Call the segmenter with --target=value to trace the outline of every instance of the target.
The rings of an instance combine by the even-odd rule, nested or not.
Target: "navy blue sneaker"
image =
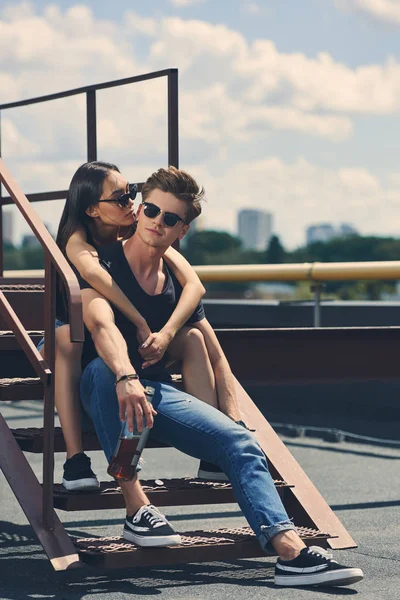
[[[85,453],[78,453],[73,456],[64,463],[64,470],[62,483],[66,490],[71,491],[86,491],[97,490],[100,486],[98,479],[91,469],[91,460]]]
[[[363,573],[361,569],[341,565],[332,559],[332,554],[328,552],[324,549],[316,546],[313,546],[308,548],[304,548],[295,559],[288,561],[278,558],[275,568],[275,576],[274,583],[278,586],[346,586],[357,582],[363,579]]]
[[[123,534],[124,539],[142,547],[161,547],[177,545],[181,544],[181,539],[180,535],[176,533],[164,515],[153,505],[144,505],[132,516],[126,518]]]

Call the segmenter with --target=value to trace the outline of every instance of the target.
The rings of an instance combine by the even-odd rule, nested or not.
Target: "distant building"
[[[340,236],[342,237],[354,235],[358,235],[359,234],[358,230],[351,225],[352,224],[342,223],[339,227]]]
[[[321,223],[307,227],[306,232],[306,241],[307,245],[317,242],[326,242],[335,237],[345,237],[351,235],[358,235],[358,232],[351,224],[343,223],[336,227],[328,223]]]
[[[268,212],[256,209],[244,209],[238,212],[238,235],[245,249],[262,250],[266,249],[272,235],[272,214]]]
[[[321,224],[313,225],[308,227],[306,231],[306,235],[307,245],[317,242],[325,242],[335,237],[335,230],[333,226],[329,224]]]
[[[9,244],[13,244],[14,234],[14,213],[10,212],[4,210],[2,214],[3,224],[3,242]]]

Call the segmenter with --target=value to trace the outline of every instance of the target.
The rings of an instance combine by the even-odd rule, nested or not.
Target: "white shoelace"
[[[143,513],[145,514],[145,518],[149,521],[150,525],[153,526],[159,524],[165,524],[167,521],[166,517],[153,505],[149,505],[147,506],[143,506],[140,511],[138,515],[138,519],[139,521]]]
[[[325,549],[321,547],[315,546],[309,546],[309,551],[322,557],[326,559],[327,560],[332,560],[333,558],[333,554]]]

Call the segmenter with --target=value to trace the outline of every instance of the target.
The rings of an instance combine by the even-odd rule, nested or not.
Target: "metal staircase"
[[[42,518],[43,508],[42,486],[34,476],[23,453],[44,453],[44,429],[22,428],[10,430],[2,418],[0,424],[0,464],[9,483],[55,568],[63,569],[88,563],[105,567],[116,567],[205,561],[260,556],[265,556],[253,534],[249,528],[183,532],[181,546],[168,548],[140,549],[118,537],[107,538],[70,539],[54,512],[52,528],[47,528]],[[268,457],[271,473],[282,500],[306,544],[317,544],[327,547],[342,548],[354,547],[355,543],[297,463],[248,396],[238,381],[237,391],[243,416],[247,423],[256,430],[255,434]],[[10,330],[0,332],[0,401],[43,400],[43,385],[21,349],[15,336]],[[176,506],[181,505],[229,503],[234,501],[230,484],[206,482],[188,478],[170,480],[162,479],[154,481],[141,481],[151,501],[158,506]],[[52,507],[65,511],[106,510],[124,507],[122,494],[113,482],[104,481],[98,492],[82,493],[67,492],[60,484],[52,484]],[[32,306],[39,306],[44,294],[43,287],[24,285],[20,289],[15,284],[13,289],[5,289],[5,296],[22,309],[22,322],[33,326]],[[222,331],[217,333],[228,355],[236,354],[240,341],[246,340],[246,332]],[[248,344],[246,362],[253,362],[262,344],[266,349],[268,336],[275,332],[260,329],[256,335],[257,343]],[[35,345],[41,337],[42,312],[35,317],[36,327],[26,333]],[[87,432],[84,436],[84,449],[92,451],[101,449],[94,433]],[[61,429],[54,428],[53,445],[54,452],[65,452],[65,447]],[[34,516],[25,510],[31,504],[32,494],[36,499]],[[151,439],[147,447],[158,448],[164,447]],[[64,541],[54,550],[54,539]],[[246,375],[242,368],[238,374],[241,378]],[[247,372],[254,380],[257,372]],[[23,477],[24,485],[17,484]],[[260,372],[260,380],[265,376]]]

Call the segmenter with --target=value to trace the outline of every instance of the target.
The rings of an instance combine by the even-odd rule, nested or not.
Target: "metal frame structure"
[[[43,465],[43,491],[22,452],[16,443],[2,416],[0,414],[0,467],[19,501],[27,517],[43,545],[54,567],[60,569],[78,561],[75,549],[53,509],[54,435],[54,375],[55,353],[55,285],[57,271],[64,284],[69,306],[71,341],[84,341],[81,296],[77,279],[67,261],[0,158],[0,180],[41,244],[45,253],[45,289],[44,294],[45,316],[45,341],[44,360],[37,350],[18,317],[2,291],[0,291],[0,304],[1,312],[43,385],[44,395],[44,442]]]
[[[168,164],[179,168],[178,89],[178,70],[172,68],[104,83],[77,88],[58,93],[43,96],[15,102],[0,104],[0,159],[2,155],[1,122],[3,111],[78,95],[86,94],[86,126],[87,148],[87,161],[97,160],[96,96],[96,92],[102,90],[165,77],[167,78],[168,141]],[[50,200],[65,199],[67,195],[67,190],[57,190],[30,194],[26,196],[30,202],[46,201]],[[4,263],[3,252],[2,207],[14,203],[12,196],[3,197],[0,186],[0,277],[3,276]],[[139,190],[143,184],[139,183]]]

